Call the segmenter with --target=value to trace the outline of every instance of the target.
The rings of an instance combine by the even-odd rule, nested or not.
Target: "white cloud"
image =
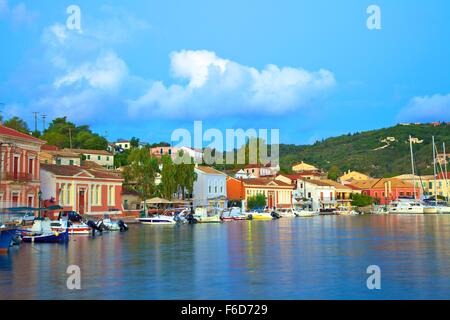
[[[128,69],[126,63],[121,59],[117,57],[117,55],[113,51],[100,55],[95,62],[87,62],[68,71],[64,76],[60,77],[54,82],[54,86],[57,88],[64,86],[77,85],[81,85],[85,80],[91,88],[95,88],[107,90],[117,89],[128,74]]]
[[[311,72],[298,68],[287,67],[281,68],[274,65],[268,65],[261,70],[218,57],[214,52],[206,51],[183,51],[171,53],[171,72],[174,78],[181,80],[185,80],[188,84],[174,84],[168,86],[159,81],[153,82],[145,94],[134,100],[129,100],[129,111],[132,116],[155,115],[170,117],[205,117],[254,113],[258,115],[265,114],[281,114],[307,106],[314,99],[320,97],[337,83],[332,72],[325,70]]]
[[[6,17],[10,19],[14,25],[30,24],[37,18],[37,13],[28,9],[26,5],[22,2],[10,7],[8,0],[0,0],[0,17]]]
[[[430,96],[415,97],[411,99],[407,106],[406,106],[399,112],[398,116],[398,120],[402,122],[412,121],[412,122],[416,121],[420,122],[431,121],[450,121],[450,94],[444,95],[437,94]]]

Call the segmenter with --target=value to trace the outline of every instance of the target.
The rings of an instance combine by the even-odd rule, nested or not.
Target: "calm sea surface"
[[[23,244],[18,248],[13,248],[7,256],[0,256],[0,299],[381,299],[450,298],[450,215],[432,216],[357,216],[353,217],[333,216],[310,218],[286,218],[275,221],[247,221],[208,225],[154,226],[132,225],[128,233],[111,233],[96,237],[84,236],[72,237],[68,245]],[[68,265],[78,265],[81,270],[81,290],[73,291],[66,289]],[[368,265],[378,265],[381,269],[381,290],[367,290],[366,281],[369,276],[366,272]]]

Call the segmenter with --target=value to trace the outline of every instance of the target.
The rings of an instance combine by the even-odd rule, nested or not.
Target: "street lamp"
[[[38,196],[39,201],[38,206],[38,218],[41,218],[40,213],[41,208],[42,196],[42,191],[40,190],[39,189]]]

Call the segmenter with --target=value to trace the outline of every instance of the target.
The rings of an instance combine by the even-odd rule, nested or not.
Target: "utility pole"
[[[435,137],[433,136],[432,135],[433,153],[433,160],[434,178],[434,189],[435,205],[437,208],[437,179],[436,174],[437,176],[436,159],[436,152]]]
[[[71,129],[69,126],[69,137],[70,149],[72,149],[72,138]]]
[[[34,114],[35,124],[35,128],[34,132],[35,132],[39,131],[37,130],[38,124],[38,116],[39,112],[31,112]]]

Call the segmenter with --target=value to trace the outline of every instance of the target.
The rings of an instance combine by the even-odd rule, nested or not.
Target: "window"
[[[62,159],[58,158],[57,157],[56,162],[57,165],[61,165],[61,160]]]
[[[163,149],[161,147],[160,152],[160,154],[163,155]]]
[[[169,156],[170,155],[172,155],[172,150],[170,148],[168,151]]]
[[[74,165],[74,160],[70,160],[69,163],[70,165]]]
[[[86,156],[87,160],[90,160],[92,158],[90,157],[92,156],[88,155]]]
[[[108,155],[106,159],[108,162],[110,159],[110,157]]]
[[[29,174],[33,174],[34,172],[34,160],[33,158],[29,158],[28,163],[28,172]]]
[[[99,162],[101,160],[101,156],[99,154],[98,158]]]

